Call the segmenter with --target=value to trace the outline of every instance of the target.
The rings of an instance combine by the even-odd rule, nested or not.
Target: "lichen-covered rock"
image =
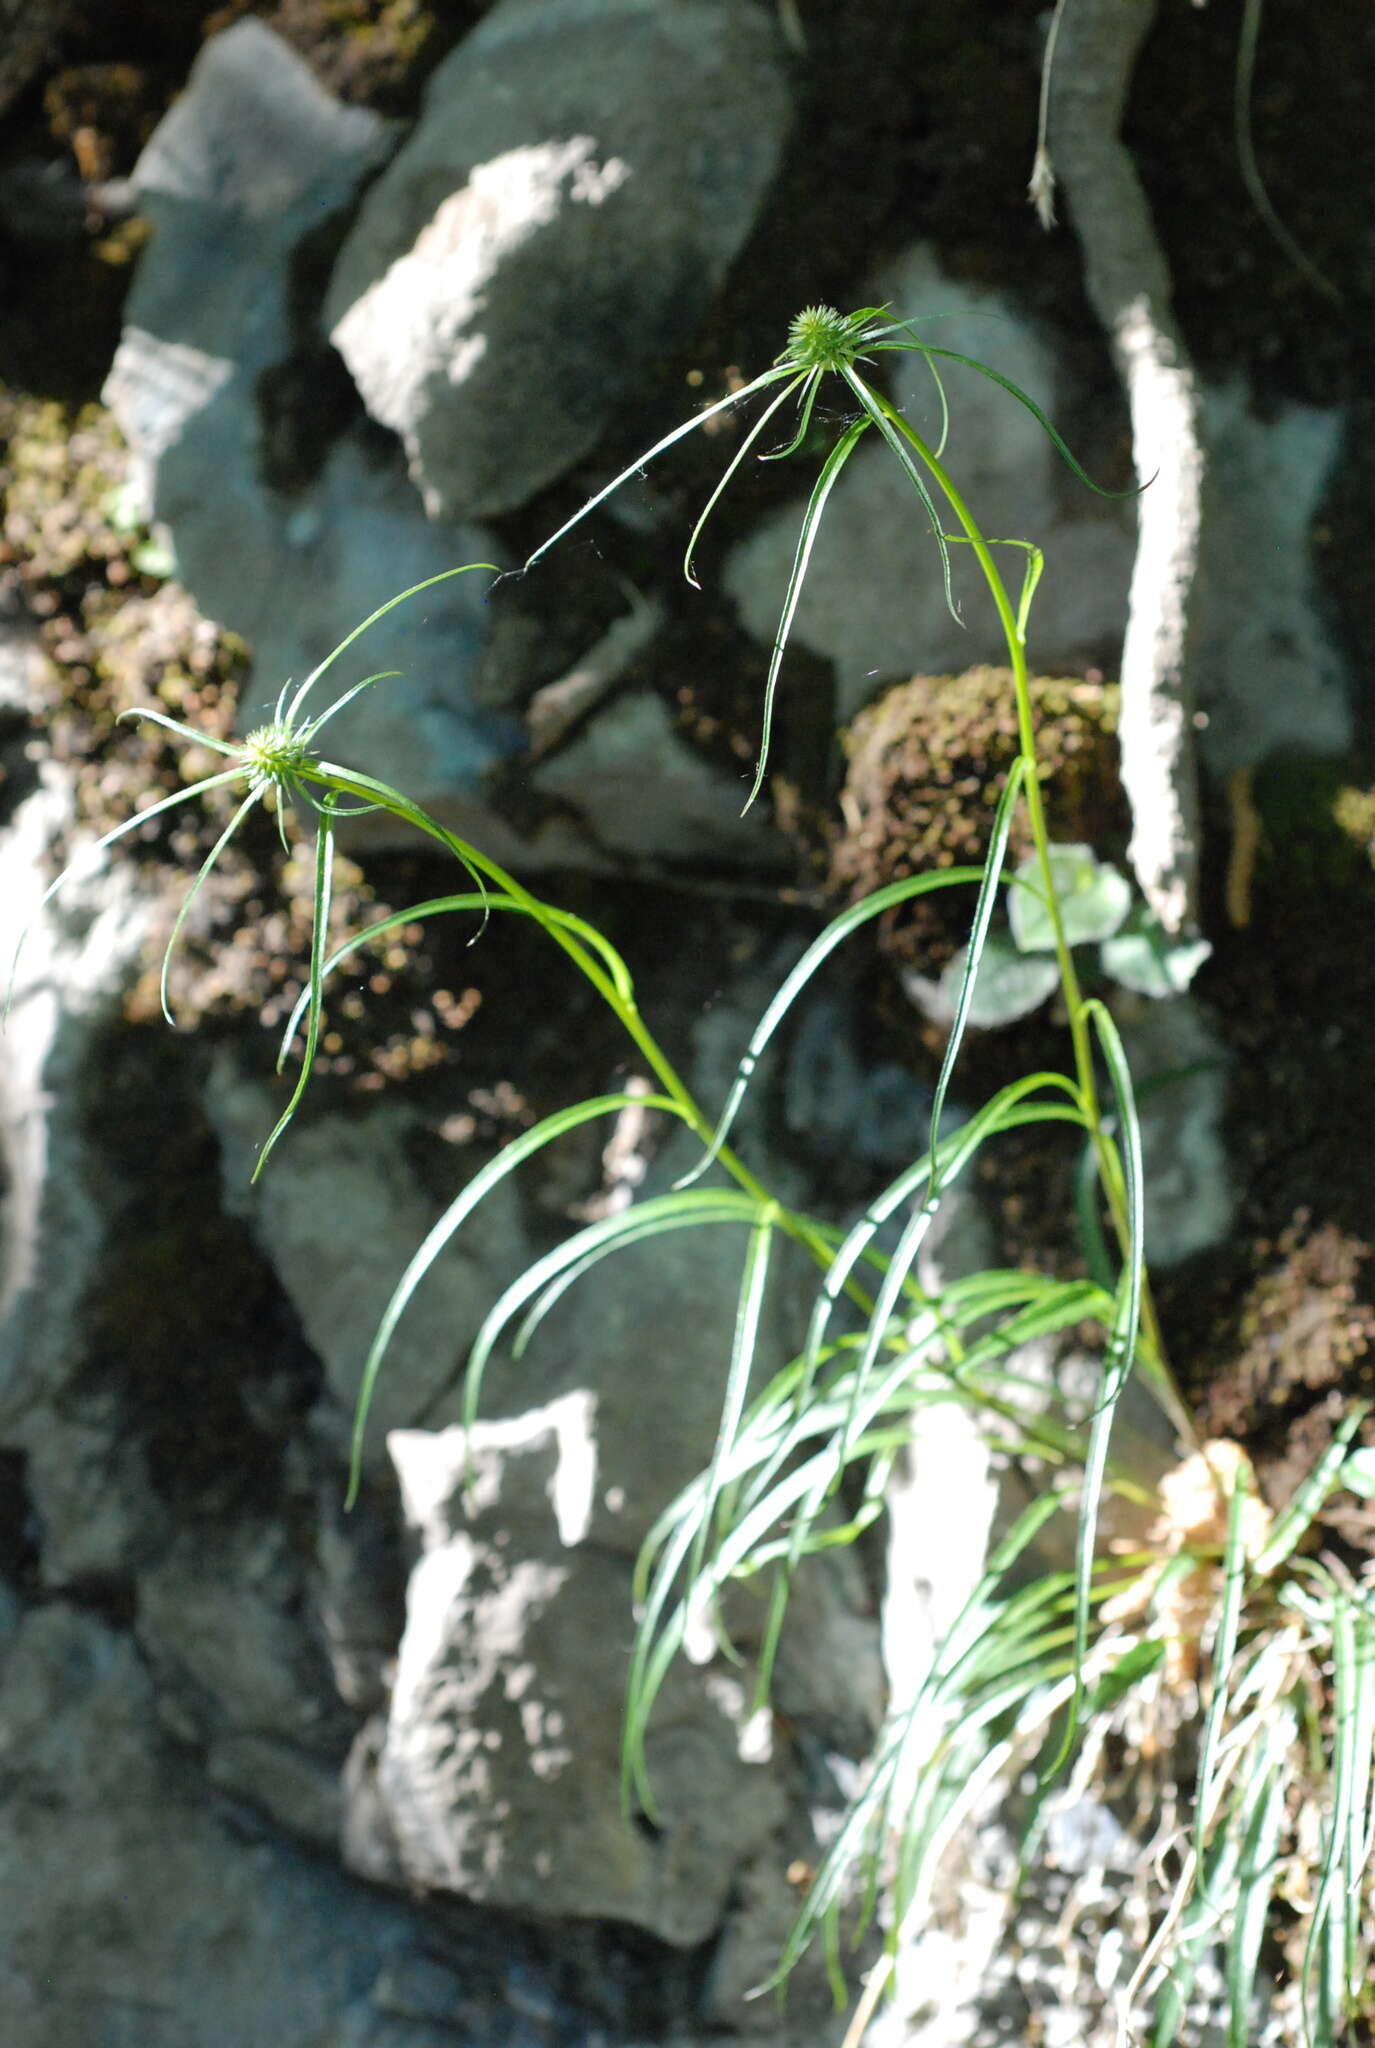
[[[401,435],[431,514],[485,517],[515,509],[593,449],[616,403],[646,363],[694,324],[753,224],[776,167],[790,116],[777,39],[765,12],[735,0],[503,0],[434,74],[418,128],[370,192],[340,257],[326,303],[326,321],[374,417]]]

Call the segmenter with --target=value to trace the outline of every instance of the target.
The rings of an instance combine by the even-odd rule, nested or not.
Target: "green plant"
[[[672,1191],[590,1224],[534,1265],[494,1304],[467,1361],[466,1413],[476,1415],[487,1365],[509,1336],[518,1355],[556,1299],[617,1249],[670,1231],[727,1226],[744,1234],[741,1285],[717,1442],[707,1470],[665,1512],[648,1540],[637,1577],[641,1620],[628,1683],[624,1796],[654,1814],[644,1741],[657,1694],[691,1624],[705,1612],[725,1635],[725,1589],[757,1590],[757,1694],[765,1700],[795,1573],[809,1554],[851,1540],[880,1514],[894,1460],[929,1406],[960,1403],[1044,1475],[1040,1498],[1001,1540],[918,1692],[886,1730],[865,1789],[827,1856],[778,1967],[781,1980],[818,1928],[836,1949],[842,1913],[858,1881],[861,1926],[875,1913],[886,1858],[889,1954],[922,1910],[941,1851],[985,1784],[1016,1758],[1040,1755],[1042,1790],[1054,1782],[1086,1717],[1101,1722],[1125,1695],[1164,1681],[1202,1617],[1211,1617],[1210,1697],[1197,1776],[1194,1825],[1171,1904],[1138,1974],[1155,1996],[1157,2048],[1176,2039],[1191,1970],[1220,1930],[1230,1945],[1231,2041],[1245,2041],[1265,1924],[1295,1789],[1325,1776],[1332,1794],[1301,1973],[1313,2042],[1333,2042],[1362,1978],[1361,1890],[1375,1824],[1370,1752],[1375,1726],[1375,1606],[1334,1563],[1297,1558],[1297,1546],[1335,1485],[1370,1493],[1369,1454],[1349,1449],[1363,1411],[1353,1410],[1306,1487],[1274,1523],[1257,1521],[1245,1466],[1208,1445],[1179,1468],[1204,1490],[1201,1514],[1173,1510],[1111,1457],[1113,1414],[1130,1373],[1139,1372],[1187,1441],[1192,1433],[1160,1342],[1143,1261],[1141,1136],[1126,1058],[1107,1002],[1082,990],[1073,946],[1119,932],[1125,885],[1083,848],[1055,848],[1046,833],[1024,638],[1042,559],[1030,542],[987,540],[935,445],[889,402],[872,374],[875,357],[901,349],[926,359],[945,418],[942,363],[973,369],[1029,409],[1076,472],[1071,454],[1030,398],[1002,377],[871,308],[847,317],[821,306],[800,314],[775,365],[670,433],[587,504],[528,566],[631,475],[711,418],[767,396],[690,537],[684,566],[725,487],[790,400],[797,425],[775,460],[808,445],[823,380],[839,379],[850,413],[824,457],[803,519],[767,685],[753,802],[761,789],[789,628],[824,510],[843,467],[865,436],[876,436],[901,466],[936,543],[951,610],[950,548],[966,545],[977,559],[1006,640],[1020,747],[997,804],[987,859],[887,884],[833,919],[781,984],[752,1036],[719,1119],[698,1104],[640,1015],[629,967],[595,926],[544,901],[398,791],[316,752],[324,725],[373,675],[306,720],[302,707],[321,675],[405,593],[362,622],[244,742],[208,741],[230,764],[107,833],[100,846],[208,788],[241,783],[244,799],[197,876],[197,888],[253,804],[298,805],[315,825],[314,937],[305,985],[282,1042],[281,1065],[302,1033],[299,1077],[256,1170],[289,1125],[311,1075],[328,979],[363,939],[434,915],[525,916],[568,955],[619,1020],[658,1083],[645,1103],[682,1122],[702,1144],[700,1165]],[[795,1000],[834,949],[896,905],[948,887],[974,892],[971,940],[949,985],[952,1019],[924,1150],[845,1233],[778,1200],[730,1145],[731,1130],[761,1056]],[[946,1192],[998,1136],[1038,1124],[1069,1125],[1081,1135],[1107,1226],[1097,1280],[993,1269],[927,1291],[916,1260]],[[970,1020],[1004,881],[1011,883],[1010,931],[1026,957],[1052,959],[1071,1041],[1068,1071],[1039,1070],[1003,1087],[954,1132],[942,1127],[952,1072]],[[457,858],[470,885],[383,919],[325,956],[334,832],[342,817],[377,808],[412,826]],[[434,1261],[493,1185],[569,1129],[627,1106],[615,1092],[557,1111],[517,1137],[460,1192],[403,1273],[366,1359],[355,1429],[352,1492],[373,1389],[396,1325]],[[801,1245],[820,1273],[804,1350],[756,1389],[762,1310],[779,1237]],[[1050,1397],[1018,1365],[1024,1346],[1092,1323],[1103,1332],[1102,1376],[1087,1410]],[[1097,1513],[1105,1486],[1158,1515],[1139,1551],[1117,1559],[1097,1555]],[[1016,1578],[1036,1531],[1061,1507],[1078,1506],[1073,1569]],[[1024,808],[1034,852],[1009,878],[1003,869],[1016,807]],[[992,550],[1013,547],[1023,559],[1022,587],[1014,603]],[[159,724],[200,746],[206,736],[152,711]],[[896,1248],[879,1250],[879,1232],[901,1217]],[[859,2022],[884,1980],[872,1976]],[[189,897],[167,948],[166,977]]]

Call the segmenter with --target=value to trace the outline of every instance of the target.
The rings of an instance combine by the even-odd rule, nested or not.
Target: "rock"
[[[602,847],[626,860],[683,860],[764,863],[784,858],[784,845],[758,812],[741,815],[747,784],[733,784],[675,731],[669,709],[657,695],[641,692],[619,695],[564,748],[535,770],[530,780],[538,793],[563,799],[578,808]]]
[[[72,797],[68,778],[52,764],[9,820],[0,852],[0,975],[15,963],[15,985],[0,1064],[0,1133],[5,1199],[0,1232],[0,1442],[24,1454],[29,1505],[41,1542],[40,1573],[51,1588],[123,1575],[164,1537],[162,1514],[148,1484],[144,1446],[130,1439],[126,1419],[105,1390],[73,1384],[86,1358],[85,1315],[120,1203],[133,1195],[130,1185],[109,1186],[94,1161],[85,1126],[91,1060],[143,949],[148,916],[126,867],[81,868],[46,907],[42,902],[54,851],[72,825]],[[28,652],[21,639],[13,644],[18,673],[10,678],[20,693],[29,685]]]
[[[212,1785],[275,1819],[289,1835],[313,1844],[332,1857],[336,1854],[342,1818],[341,1779],[337,1765],[293,1744],[269,1736],[241,1733],[217,1737],[207,1752],[207,1775]]]
[[[441,1432],[394,1431],[389,1439],[409,1524],[420,1540],[386,1728],[368,1739],[377,1756],[370,1797],[355,1799],[345,1829],[345,1855],[356,1869],[543,1916],[570,1915],[627,1921],[678,1947],[696,1946],[719,1926],[740,1863],[766,1840],[781,1815],[781,1792],[765,1762],[745,1760],[747,1713],[742,1688],[717,1673],[676,1668],[667,1681],[647,1750],[658,1809],[653,1827],[622,1814],[618,1792],[621,1719],[631,1627],[629,1562],[588,1542],[594,1451],[586,1427],[590,1404],[575,1395],[511,1422]],[[464,1471],[472,1472],[469,1511],[464,1510]]]
[[[963,630],[945,608],[939,559],[922,506],[890,451],[869,435],[834,485],[790,637],[837,664],[837,718],[848,721],[875,692],[876,678],[963,671],[975,663],[1006,661],[1006,645],[969,549],[952,548],[952,583],[966,623]],[[1031,636],[1039,666],[1059,672],[1106,658],[1120,646],[1133,553],[1133,518],[1129,503],[1109,504],[1075,483],[1032,415],[979,374],[945,361],[939,365],[951,412],[948,463],[984,534],[1025,537],[1043,548],[1048,565],[1032,611]],[[926,245],[918,245],[876,283],[871,298],[913,322],[924,338],[987,362],[1055,415],[1055,361],[1050,343],[1007,301],[946,279]],[[728,560],[725,582],[750,632],[766,646],[774,640],[805,501],[801,500],[766,521]],[[920,431],[940,436],[939,403],[929,369],[920,356],[890,355],[892,394]],[[1015,600],[1022,579],[1017,550],[1003,549],[999,560]]]
[[[486,517],[516,509],[594,449],[616,405],[649,361],[695,325],[754,222],[777,165],[790,117],[777,37],[762,12],[736,0],[502,0],[433,75],[419,125],[368,195],[335,269],[324,317],[374,417],[400,434],[432,516]]]
[[[1252,411],[1244,384],[1236,380],[1205,393],[1211,495],[1201,568],[1202,604],[1196,663],[1200,709],[1207,715],[1199,736],[1200,755],[1217,776],[1255,765],[1283,749],[1338,755],[1351,745],[1353,728],[1348,676],[1320,614],[1310,541],[1314,519],[1340,446],[1343,415],[1295,404],[1280,406],[1263,420]]]
[[[160,1711],[166,1724],[183,1740],[201,1742],[216,1736],[270,1738],[327,1753],[334,1742],[341,1757],[344,1722],[335,1704],[322,1644],[304,1614],[302,1571],[290,1554],[286,1532],[276,1522],[245,1520],[229,1524],[206,1523],[175,1538],[164,1555],[138,1576],[138,1637],[158,1686]],[[227,1770],[232,1748],[221,1759]]]
[[[1188,994],[1156,1001],[1125,996],[1118,1000],[1123,1040],[1138,1099],[1144,1164],[1146,1253],[1150,1266],[1164,1269],[1225,1240],[1235,1219],[1237,1198],[1223,1133],[1228,1087],[1226,1049],[1199,1000]]]
[[[747,1232],[739,1225],[681,1229],[622,1247],[567,1290],[551,1309],[518,1360],[496,1357],[481,1396],[483,1417],[510,1417],[572,1393],[587,1393],[593,1401],[597,1469],[590,1528],[591,1541],[633,1559],[660,1510],[700,1473],[710,1457],[719,1422]],[[760,1376],[777,1370],[790,1354],[788,1274],[798,1271],[780,1244],[774,1283],[765,1307],[760,1344]],[[643,1195],[661,1194],[700,1159],[701,1145],[685,1133],[664,1147],[643,1182]],[[652,1431],[646,1428],[647,1363],[655,1360]]]
[[[788,1057],[784,1089],[784,1120],[788,1130],[827,1152],[839,1149],[871,1166],[897,1168],[918,1158],[929,1141],[932,1094],[912,1074],[892,1060],[865,1069],[856,1046],[853,1008],[831,995],[820,995],[804,1006]]]
[[[127,301],[125,330],[104,392],[145,476],[146,512],[168,529],[181,577],[204,613],[244,636],[254,653],[256,699],[248,720],[268,715],[284,681],[302,681],[350,629],[403,590],[467,561],[492,561],[492,541],[472,528],[437,528],[426,521],[398,459],[348,431],[326,447],[312,479],[287,492],[265,477],[264,383],[297,349],[290,311],[291,263],[301,239],[342,206],[391,145],[390,126],[371,113],[332,101],[282,39],[250,16],[209,41],[193,69],[188,88],[159,126],[136,166],[132,184],[155,231]],[[468,822],[484,770],[522,744],[517,721],[475,710],[469,681],[483,648],[485,576],[456,576],[381,620],[317,688],[318,709],[368,673],[402,671],[363,695],[329,728],[329,752]]]
[[[0,974],[15,973],[0,1073],[0,1130],[6,1190],[0,1257],[0,1427],[58,1387],[70,1368],[73,1322],[97,1265],[107,1223],[100,1199],[87,1183],[79,1101],[84,1060],[139,955],[146,931],[146,908],[139,906],[127,870],[80,867],[53,902],[43,904],[54,848],[71,825],[72,801],[68,779],[52,766],[9,823],[0,856]]]
[[[344,107],[327,95],[287,44],[255,18],[241,20],[205,44],[184,90],[147,144],[132,174],[132,189],[154,232],[126,303],[126,328],[106,395],[132,448],[153,468],[195,428],[200,414],[231,390],[249,391],[257,375],[292,352],[287,267],[302,234],[345,204],[359,180],[387,154],[389,126],[367,110]],[[242,489],[242,479],[231,472],[209,496],[221,530]],[[243,471],[254,470],[252,439],[240,452]]]
[[[305,1118],[290,1131],[256,1189],[249,1186],[255,1153],[281,1111],[280,1094],[244,1077],[229,1055],[216,1062],[206,1102],[222,1141],[226,1199],[231,1212],[245,1214],[301,1319],[308,1340],[322,1361],[330,1393],[346,1419],[353,1414],[367,1351],[392,1292],[441,1210],[418,1181],[407,1155],[421,1128],[414,1112],[387,1101],[366,1115]],[[372,1467],[383,1464],[385,1430],[425,1420],[455,1385],[472,1341],[502,1287],[531,1261],[514,1182],[498,1182],[425,1278],[398,1327],[378,1381],[365,1453]]]
[[[0,2038],[14,2048],[261,2048],[266,2041],[288,2048],[375,2037],[347,2031],[373,2008],[367,1989],[417,1951],[410,1912],[273,1838],[217,1815],[193,1766],[159,1731],[151,1681],[130,1639],[59,1600],[26,1615],[0,1666]],[[500,2004],[489,1996],[470,2017],[474,2039],[500,2023]],[[416,2048],[399,2034],[396,2048]]]

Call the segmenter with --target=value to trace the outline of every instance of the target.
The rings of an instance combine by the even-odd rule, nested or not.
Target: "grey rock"
[[[330,1680],[322,1646],[302,1618],[302,1574],[290,1553],[286,1533],[276,1522],[244,1522],[202,1526],[181,1535],[138,1578],[138,1637],[157,1682],[161,1715],[182,1739],[202,1742],[212,1735],[268,1737],[317,1749],[329,1739]],[[221,1760],[228,1770],[233,1750]]]
[[[412,1941],[408,1911],[270,1838],[227,1826],[205,1801],[203,1781],[160,1733],[151,1681],[131,1642],[88,1615],[55,1601],[27,1615],[0,1665],[0,2036],[9,2048],[312,2048],[341,2039],[349,2006]]]
[[[345,1417],[352,1417],[368,1349],[393,1290],[438,1216],[441,1207],[425,1192],[407,1155],[421,1128],[413,1111],[386,1102],[362,1117],[331,1116],[302,1121],[288,1135],[256,1189],[249,1186],[254,1156],[280,1111],[280,1096],[240,1073],[228,1054],[213,1068],[206,1104],[222,1139],[226,1200],[232,1211],[245,1214],[301,1318],[308,1339],[322,1361],[330,1393]],[[514,1183],[508,1177],[489,1194],[425,1277],[398,1328],[378,1380],[366,1450],[372,1467],[384,1464],[383,1432],[426,1418],[453,1388],[482,1321],[503,1286],[530,1262]]]
[[[625,1246],[575,1283],[549,1311],[519,1361],[495,1360],[483,1386],[483,1415],[508,1417],[575,1392],[593,1400],[597,1465],[590,1526],[593,1541],[633,1558],[659,1513],[708,1463],[719,1420],[747,1237],[737,1225],[679,1230]],[[788,1285],[783,1275],[796,1270],[780,1246],[773,1288],[764,1308],[759,1371],[775,1371],[787,1358]],[[645,1195],[660,1194],[700,1159],[701,1145],[684,1132],[659,1153],[643,1185]],[[652,1429],[647,1427],[645,1406],[649,1360],[654,1362]]]
[[[151,465],[183,440],[202,412],[231,385],[249,386],[258,373],[291,352],[286,266],[305,231],[346,203],[359,179],[387,153],[388,126],[366,110],[342,107],[319,87],[304,62],[260,22],[249,17],[208,41],[183,92],[159,125],[135,166],[131,185],[155,232],[126,304],[126,330],[106,394],[136,455]],[[223,525],[240,480],[230,476],[213,494],[213,507]]]
[[[26,1453],[25,1479],[37,1529],[40,1577],[45,1587],[56,1590],[121,1579],[148,1561],[167,1542],[167,1512],[151,1483],[145,1447],[132,1432],[118,1402],[99,1391],[52,1388],[49,1399],[37,1404],[13,1427],[12,1442]]]
[[[3,1153],[4,1201],[0,1222],[0,1428],[65,1381],[72,1363],[72,1334],[84,1291],[94,1275],[107,1228],[108,1204],[91,1188],[79,1104],[84,1059],[136,962],[146,931],[147,909],[137,901],[127,873],[82,864],[51,903],[43,902],[54,847],[71,825],[72,801],[68,778],[50,766],[36,791],[19,806],[0,847],[0,956],[15,975],[0,1073],[0,1149]]]
[[[627,692],[597,714],[568,745],[535,770],[531,778],[535,791],[570,802],[584,815],[599,845],[624,859],[768,863],[785,858],[784,845],[758,812],[741,815],[747,784],[734,785],[675,731],[669,711],[660,696]]]
[[[420,1538],[390,1709],[377,1749],[375,1792],[390,1834],[361,1841],[346,1823],[346,1855],[376,1876],[394,1845],[394,1878],[541,1915],[569,1914],[628,1921],[675,1945],[694,1946],[719,1926],[739,1864],[768,1838],[781,1816],[781,1793],[765,1762],[746,1760],[749,1715],[742,1685],[718,1671],[670,1673],[647,1749],[659,1825],[646,1831],[622,1813],[618,1797],[620,1726],[630,1635],[630,1563],[589,1543],[592,1445],[585,1426],[589,1404],[572,1397],[512,1423],[485,1423],[468,1432],[394,1432],[389,1440],[409,1522]],[[465,1467],[473,1473],[469,1513],[462,1506]]]
[[[138,267],[105,396],[138,458],[148,513],[167,529],[179,574],[203,612],[246,638],[255,657],[255,718],[267,716],[283,683],[303,680],[353,627],[402,591],[465,562],[493,561],[492,541],[472,528],[436,528],[426,520],[398,460],[349,433],[332,443],[313,482],[288,494],[264,476],[259,385],[295,348],[288,301],[290,260],[302,237],[340,207],[391,146],[391,129],[373,114],[332,101],[287,44],[250,17],[212,39],[135,167],[133,187],[156,232]],[[474,709],[469,681],[484,646],[484,575],[462,575],[440,584],[381,620],[315,689],[316,708],[369,673],[401,672],[358,698],[329,729],[329,751],[468,824],[484,771],[522,743],[517,722]]]
[[[776,36],[763,12],[733,0],[504,0],[437,70],[418,127],[369,194],[336,266],[325,317],[373,416],[400,434],[432,515],[488,516],[517,508],[594,448],[618,400],[648,360],[696,321],[752,225],[776,167],[790,115]]]
[[[855,1042],[853,1010],[836,997],[818,996],[804,1008],[788,1057],[784,1091],[784,1119],[788,1129],[816,1144],[840,1149],[853,1158],[881,1167],[896,1167],[914,1160],[927,1148],[932,1104],[931,1092],[894,1061],[865,1069]]]
[[[871,439],[850,460],[833,490],[793,625],[792,638],[836,663],[838,718],[848,720],[876,691],[879,678],[960,671],[979,661],[1006,661],[1005,643],[968,548],[952,548],[952,582],[966,625],[957,625],[945,607],[939,559],[924,510],[890,451]],[[1120,645],[1133,552],[1133,518],[1129,505],[1105,503],[1075,484],[1032,415],[987,380],[948,361],[939,365],[950,406],[949,463],[984,533],[1024,537],[1043,547],[1049,567],[1036,596],[1031,629],[1038,665],[1050,671],[1105,657]],[[923,338],[990,363],[1054,416],[1056,361],[1051,344],[1007,301],[946,279],[926,246],[919,244],[876,282],[871,300],[912,321]],[[733,552],[725,583],[751,633],[766,646],[774,640],[805,500],[769,519]],[[939,402],[929,370],[920,356],[884,357],[892,369],[892,393],[920,431],[940,436]],[[1015,597],[1022,573],[1014,550],[1003,550],[1004,569]]]
[[[54,847],[70,828],[72,799],[68,778],[49,765],[37,790],[18,807],[0,844],[0,953],[8,968],[24,932],[0,1067],[0,1159],[3,1163],[3,1206],[0,1210],[0,1440],[23,1454],[45,1585],[55,1587],[125,1574],[163,1538],[162,1515],[148,1484],[144,1452],[107,1394],[71,1384],[86,1355],[84,1312],[120,1202],[134,1192],[131,1185],[111,1187],[93,1158],[86,1134],[84,1101],[92,1052],[141,953],[149,917],[126,868],[81,866],[50,904],[42,904]],[[29,664],[21,641],[16,687],[24,688]]]
[[[1228,1054],[1203,1005],[1191,994],[1155,1001],[1123,995],[1117,1003],[1128,1060],[1138,1095],[1144,1165],[1146,1250],[1150,1265],[1165,1268],[1226,1239],[1236,1214],[1237,1196],[1223,1133],[1228,1085]]]
[[[207,1753],[206,1769],[210,1784],[270,1816],[293,1837],[313,1844],[333,1856],[337,1848],[342,1820],[342,1790],[338,1766],[291,1743],[260,1734],[240,1733],[215,1738]]]
[[[1311,550],[1314,517],[1338,452],[1343,430],[1343,414],[1289,403],[1262,419],[1252,411],[1244,384],[1235,380],[1204,394],[1211,491],[1201,571],[1202,611],[1195,661],[1200,709],[1207,715],[1198,740],[1203,761],[1220,776],[1284,749],[1340,754],[1352,743],[1349,676],[1320,615]]]

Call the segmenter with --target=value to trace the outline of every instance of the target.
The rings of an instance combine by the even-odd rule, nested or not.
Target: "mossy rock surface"
[[[987,854],[995,809],[1018,751],[1016,707],[1011,670],[981,665],[956,676],[917,676],[889,690],[859,716],[842,736],[848,766],[840,798],[842,825],[830,851],[829,885],[852,902],[893,881],[962,864],[980,865]],[[1052,840],[1086,842],[1107,856],[1123,843],[1127,824],[1118,772],[1117,687],[1094,679],[1037,677],[1032,682],[1040,771]],[[944,963],[966,936],[970,905],[964,895],[920,900],[884,917],[879,937],[885,953],[927,971]],[[1013,863],[1032,849],[1024,810],[1014,823],[1009,859]]]

